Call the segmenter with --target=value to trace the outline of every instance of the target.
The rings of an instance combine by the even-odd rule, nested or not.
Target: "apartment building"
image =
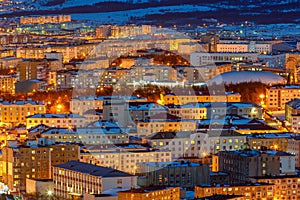
[[[169,66],[132,66],[129,71],[128,69],[126,74],[125,79],[128,83],[137,83],[141,81],[144,81],[150,83],[156,81],[160,82],[161,81],[176,81],[177,79],[177,71],[173,68]]]
[[[255,149],[260,150],[265,148],[270,149],[278,150],[282,151],[286,151],[288,150],[289,140],[291,138],[291,134],[289,133],[270,133],[268,134],[253,134],[247,135],[247,143],[250,149]]]
[[[131,125],[131,126],[138,120],[148,120],[160,113],[167,113],[167,107],[161,105],[156,103],[150,102],[146,102],[146,100],[138,100],[136,101],[119,101],[105,102],[103,108],[103,119],[112,121],[116,121],[120,124],[124,126]]]
[[[193,103],[197,102],[201,103],[214,102],[240,102],[241,100],[241,95],[237,93],[229,93],[229,92],[221,94],[217,94],[215,93],[211,94],[207,92],[191,93],[179,92],[177,92],[173,94],[164,94],[161,100],[162,101],[164,105],[172,104],[177,105],[183,105],[189,103]]]
[[[219,52],[208,53],[202,52],[193,52],[192,54],[191,52],[190,59],[191,65],[196,66],[210,65],[216,63],[232,62],[230,63],[239,62],[255,62],[259,59],[258,58],[259,53],[246,53],[248,52],[242,53],[235,53],[227,52],[223,53]]]
[[[16,69],[16,68],[18,64],[21,60],[20,58],[12,57],[1,57],[1,54],[0,56],[0,69]]]
[[[268,184],[272,184],[274,188],[273,195],[274,193],[273,198],[277,200],[285,200],[289,199],[291,200],[295,200],[300,198],[300,179],[299,175],[282,175],[278,176],[274,175],[276,176],[255,177],[251,178],[251,181],[257,182],[261,184],[266,183]]]
[[[90,145],[86,145],[86,149],[82,149],[80,161],[97,165],[105,167],[109,167],[129,173],[134,174],[136,173],[136,164],[140,162],[167,162],[171,161],[171,152],[166,150],[156,150],[151,147],[147,145],[128,143],[129,144],[124,144]]]
[[[6,101],[0,100],[0,122],[4,124],[11,125],[17,125],[21,123],[25,124],[26,122],[26,116],[33,115],[38,113],[42,114],[46,112],[46,106],[44,102],[40,102],[34,101],[30,99],[28,99],[24,101]]]
[[[0,75],[0,91],[1,93],[5,93],[14,94],[15,92],[15,84],[17,81],[17,77],[14,75]]]
[[[151,113],[151,109],[157,108],[160,106],[149,103],[147,99],[134,96],[124,96],[122,97],[114,97],[109,99],[105,99],[103,105],[103,119],[109,121],[113,121],[117,122],[121,126],[126,126],[130,123],[132,126],[133,121],[135,118],[134,116],[139,114],[147,118]],[[135,104],[136,108],[140,108],[140,110],[134,111]],[[130,103],[133,107],[132,108],[132,113],[130,110]]]
[[[218,161],[219,171],[225,172],[229,174],[229,181],[232,183],[245,183],[249,181],[249,177],[259,176],[263,176],[271,174],[273,175],[288,174],[295,174],[295,156],[289,153],[280,151],[272,150],[267,150],[263,151],[244,149],[246,150],[224,151],[220,151],[218,154]],[[215,163],[212,164],[215,165]]]
[[[48,59],[42,58],[44,59],[21,59],[23,60],[19,62],[17,68],[18,80],[21,81],[29,80],[34,79],[43,80],[47,80],[47,70],[53,70],[57,69],[58,66],[61,65],[57,59]]]
[[[137,135],[142,136],[149,136],[153,135],[158,132],[167,132],[186,131],[194,131],[196,128],[196,124],[197,124],[195,120],[185,120],[173,115],[166,113],[160,113],[153,116],[152,115],[150,119],[136,121],[136,125]]]
[[[71,128],[61,128],[49,127],[40,132],[41,136],[48,138],[53,139],[57,142],[68,142],[73,143],[92,144],[96,145],[97,144],[112,144],[116,143],[118,144],[125,143],[129,143],[129,136],[124,129],[120,128],[116,123],[104,121],[98,121],[91,125],[83,128],[69,129]]]
[[[8,141],[8,145],[2,149],[3,177],[4,182],[11,190],[16,191],[24,191],[26,187],[26,178],[41,179],[52,179],[52,171],[51,167],[54,165],[63,163],[67,162],[71,160],[79,160],[79,149],[78,145],[64,144],[57,144],[52,140],[44,138],[40,138],[36,140],[29,140],[21,144],[17,144],[17,141]]]
[[[132,189],[125,191],[118,192],[118,200],[139,200],[148,199],[163,200],[167,199],[172,200],[179,200],[180,198],[180,187],[155,187],[151,186],[153,187],[144,187],[137,189]]]
[[[173,159],[181,158],[196,157],[201,158],[218,152],[221,150],[237,150],[245,148],[246,136],[238,133],[234,131],[230,130],[215,129],[215,130],[200,131],[196,132],[191,131],[183,132],[159,132],[147,140],[154,148],[161,149],[170,150],[172,154]]]
[[[168,112],[172,115],[174,115],[186,120],[189,119],[193,119],[198,120],[203,119],[207,119],[207,107],[209,104],[210,103],[205,103],[193,102],[195,103],[190,103],[179,106],[175,105],[170,105],[172,104],[166,105],[168,108]]]
[[[138,180],[140,185],[147,186],[153,185],[156,186],[166,186],[179,187],[188,189],[192,189],[196,185],[203,184],[207,184],[210,182],[209,177],[209,166],[191,162],[187,161],[183,161],[179,162],[176,161],[172,162],[143,162],[137,163],[137,169],[136,174],[142,177]]]
[[[246,52],[265,53],[263,54],[271,53],[272,51],[272,45],[273,44],[269,43],[254,41],[247,42],[245,41],[241,42],[237,41],[232,41],[228,40],[230,41],[219,41],[221,42],[217,44],[217,52],[241,53],[242,52],[246,53]]]
[[[60,198],[69,199],[77,198],[82,195],[86,193],[91,194],[100,194],[105,191],[112,188],[133,188],[137,186],[137,177],[121,171],[111,168],[103,167],[77,161],[72,161],[57,165],[53,167],[53,173],[54,191],[55,195]]]
[[[296,98],[300,98],[300,86],[296,85],[286,85],[284,86],[274,86],[267,88],[266,93],[266,108],[270,110],[281,110],[285,109],[285,104],[290,101],[291,101]]]
[[[287,125],[290,126],[292,131],[295,132],[299,132],[300,130],[300,99],[298,98],[296,98],[290,101],[285,104],[285,118],[287,122]]]
[[[199,185],[195,186],[195,198],[203,198],[214,195],[241,195],[245,197],[242,199],[249,200],[263,200],[261,199],[269,200],[273,200],[274,198],[274,193],[275,189],[273,184],[263,183],[248,183],[250,184],[245,184],[225,185],[221,184],[215,185]]]
[[[26,125],[27,129],[43,124],[51,127],[64,128],[77,128],[83,127],[86,125],[86,121],[84,117],[80,115],[74,114],[35,114],[26,117]]]
[[[44,16],[26,17],[21,17],[20,19],[20,23],[21,25],[28,24],[37,24],[54,23],[71,22],[71,16],[69,15],[58,15],[56,16]]]
[[[195,102],[193,103],[189,103],[181,105],[175,105],[171,104],[167,105],[169,114],[175,115],[184,119],[196,119],[200,120],[207,119],[214,119],[221,118],[227,115],[236,115],[252,119],[262,119],[263,115],[263,108],[259,105],[254,103],[234,102],[223,102],[203,103]]]
[[[286,151],[294,155],[295,155],[295,167],[298,168],[300,167],[300,137],[296,135],[295,136],[288,138],[287,146],[287,150]]]
[[[106,98],[108,99],[113,97],[101,97],[97,98],[92,96],[84,97],[86,96],[82,96],[80,97],[75,97],[70,100],[70,112],[81,115],[85,112],[91,110],[103,110],[103,102]]]

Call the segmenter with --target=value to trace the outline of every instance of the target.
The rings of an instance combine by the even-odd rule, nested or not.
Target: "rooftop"
[[[103,167],[90,164],[77,161],[69,161],[69,162],[62,164],[54,166],[56,167],[65,169],[82,173],[87,174],[94,176],[101,177],[126,177],[131,176],[133,175],[120,171],[116,170],[112,168]]]

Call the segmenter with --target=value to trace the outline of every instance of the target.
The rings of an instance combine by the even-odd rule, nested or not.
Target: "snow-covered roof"
[[[243,71],[234,71],[230,72],[226,72],[222,74],[218,75],[210,80],[208,84],[214,84],[212,83],[221,84],[223,83],[228,84],[235,84],[243,82],[261,82],[267,84],[282,84],[286,83],[286,79],[274,73],[270,72],[261,72]]]

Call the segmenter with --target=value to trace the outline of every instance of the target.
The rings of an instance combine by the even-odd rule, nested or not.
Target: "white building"
[[[210,53],[196,52],[192,52],[190,56],[190,62],[192,66],[197,66],[210,65],[215,63],[230,62],[255,62],[259,59],[258,58],[259,53],[219,53]]]
[[[76,161],[71,161],[66,163],[54,166],[53,171],[54,192],[56,196],[64,199],[68,198],[77,197],[86,193],[95,194],[101,194],[102,192],[112,188],[129,188],[137,186],[137,177],[127,173],[115,170],[116,169],[92,165],[93,164],[84,163]]]
[[[171,152],[167,150],[155,150],[147,145],[137,144],[132,144],[122,144],[100,145],[87,145],[83,151],[80,156],[81,156],[80,161],[97,165],[105,167],[109,167],[129,173],[134,174],[136,171],[136,164],[139,162],[167,162],[171,161]]]

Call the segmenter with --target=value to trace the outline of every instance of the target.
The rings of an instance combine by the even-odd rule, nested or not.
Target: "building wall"
[[[48,180],[43,181],[41,180],[37,180],[26,178],[26,194],[36,194],[47,195],[49,191],[50,192],[54,192],[54,183],[50,180],[46,181]]]
[[[151,198],[151,199],[160,200],[168,199],[171,200],[179,200],[180,198],[180,189],[179,187],[177,188],[171,188],[151,191],[141,192],[136,192],[133,190],[132,190],[121,192],[118,193],[118,200],[145,200]]]
[[[256,181],[260,183],[265,183],[274,184],[274,199],[282,200],[289,199],[299,199],[300,197],[300,178],[297,176],[282,176],[280,177],[265,177],[254,179],[254,181]]]
[[[266,93],[266,108],[272,110],[281,110],[285,109],[285,104],[295,98],[300,98],[300,87],[295,86],[293,87],[275,87],[267,88]]]
[[[61,168],[57,167],[53,167],[53,171],[54,191],[57,196],[61,198],[70,198],[69,192],[70,193],[77,194],[81,195],[85,193],[95,194],[99,194],[103,192],[102,183],[102,178],[100,177],[94,176],[87,174],[74,171]],[[83,187],[78,187],[79,185]]]
[[[133,177],[122,177],[114,178],[116,177],[107,178],[109,177],[102,178],[102,190],[104,191],[108,190],[112,188],[118,188],[122,189],[123,188],[133,188],[137,187],[137,177],[135,176],[131,176]]]
[[[21,148],[17,148],[3,147],[3,179],[5,184],[7,184],[10,189],[15,190],[13,189],[24,191],[26,188],[26,178],[39,179],[52,179],[51,165],[61,164],[68,161],[73,160],[79,160],[79,147],[76,145],[55,145],[57,146],[37,147],[33,148],[27,147]]]
[[[223,185],[217,186],[203,186],[205,187],[199,186],[195,186],[195,198],[202,198],[207,196],[211,196],[216,194],[225,195],[245,195],[245,200],[259,200],[264,199],[269,200],[273,200],[274,194],[274,186],[270,184],[266,185],[256,185],[252,184],[254,185],[235,185],[221,186]]]
[[[180,95],[176,94],[174,95],[164,95],[163,97],[163,101],[165,105],[171,104],[178,105],[182,105],[190,103],[201,102],[239,102],[241,101],[241,97],[239,94],[225,95],[197,95],[193,94],[187,95]]]
[[[169,120],[165,119],[167,120],[153,121],[145,121],[137,122],[137,134],[147,136],[152,135],[158,132],[165,132],[190,131],[194,131],[196,128],[196,122],[194,121],[189,120],[181,121],[173,120]]]
[[[103,151],[105,152],[93,152],[92,154],[87,152],[88,153],[81,153],[80,157],[81,155],[80,161],[92,164],[95,164],[100,166],[109,167],[122,171],[132,174],[135,174],[136,170],[136,164],[140,162],[166,162],[171,161],[171,152],[169,151],[148,151],[142,152],[144,151],[136,152],[125,151],[115,152],[107,152]]]
[[[86,123],[84,117],[80,118],[62,118],[64,117],[58,118],[44,118],[40,117],[36,118],[31,117],[26,119],[26,128],[28,129],[32,127],[38,126],[38,125],[42,124],[53,127],[62,128],[72,128],[79,127],[77,128],[84,127]]]
[[[209,174],[209,167],[206,165],[200,165],[196,166],[185,164],[179,165],[181,164],[172,165],[172,162],[169,164],[173,166],[161,166],[159,163],[156,167],[154,163],[153,166],[146,163],[137,163],[137,173],[141,175],[141,176],[145,176],[145,186],[152,186],[150,185],[159,186],[167,186],[187,188],[192,188],[196,185],[202,184],[206,184],[210,183]]]
[[[16,125],[20,123],[24,123],[23,124],[26,122],[26,118],[24,117],[31,115],[39,113],[42,113],[40,114],[46,113],[46,105],[44,104],[38,104],[36,105],[28,103],[22,104],[16,104],[13,102],[11,102],[7,104],[5,103],[4,105],[1,101],[0,106],[0,121],[3,123],[12,124]]]
[[[291,138],[289,140],[288,138],[287,152],[291,153],[291,154],[295,155],[295,167],[298,168],[300,167],[300,156],[299,158],[300,154],[299,155],[300,151],[300,140]]]
[[[228,152],[222,151],[218,153],[219,157],[219,170],[225,172],[229,174],[229,179],[231,183],[244,183],[249,181],[249,177],[261,176],[270,174],[277,175],[281,174],[281,170],[280,157],[278,156],[270,156],[267,154],[262,153],[261,155],[256,157],[254,156],[245,156]]]

